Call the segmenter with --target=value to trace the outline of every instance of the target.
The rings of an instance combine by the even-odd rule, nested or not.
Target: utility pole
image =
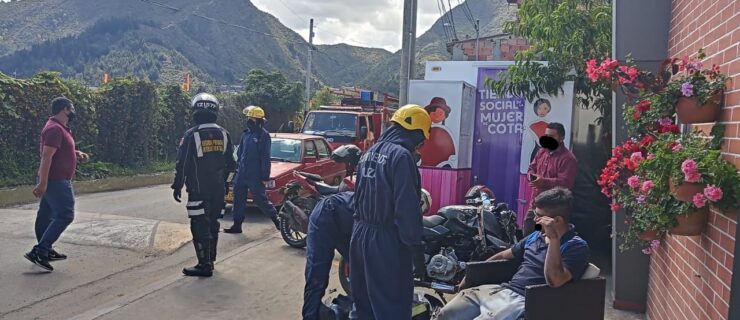
[[[402,38],[402,55],[400,79],[399,105],[402,106],[408,103],[408,94],[409,82],[414,73],[415,61],[416,18],[417,14],[417,0],[404,0],[404,12]]]
[[[475,47],[476,53],[476,61],[479,61],[479,24],[480,20],[477,19],[476,22],[475,26],[476,36],[476,43]]]
[[[314,19],[312,18],[310,19],[309,38],[309,43],[307,60],[306,81],[306,103],[304,111],[304,115],[308,112],[310,108],[311,90],[312,64],[313,39],[314,37]]]

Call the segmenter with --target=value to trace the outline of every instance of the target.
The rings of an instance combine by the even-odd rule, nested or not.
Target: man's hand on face
[[[535,223],[542,226],[542,230],[548,238],[553,239],[559,239],[560,235],[557,230],[556,225],[557,222],[554,218],[545,216],[537,216],[534,220]]]

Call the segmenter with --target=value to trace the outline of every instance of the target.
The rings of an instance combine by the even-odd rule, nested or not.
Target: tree
[[[316,109],[323,105],[332,105],[338,103],[340,99],[340,97],[330,92],[329,88],[325,87],[315,93],[311,100],[311,109]]]
[[[301,82],[288,82],[285,76],[279,72],[268,73],[260,69],[253,69],[247,75],[244,81],[245,89],[244,93],[240,98],[240,104],[244,107],[251,105],[261,106],[265,111],[268,119],[267,128],[271,130],[275,130],[279,128],[282,123],[292,120],[293,116],[300,110],[304,102],[303,98],[304,86]]]
[[[555,95],[562,93],[562,86],[567,81],[574,81],[576,96],[582,107],[592,107],[602,113],[601,123],[607,126],[610,122],[611,98],[611,88],[603,84],[594,84],[588,81],[586,70],[586,61],[592,58],[601,58],[611,55],[611,29],[612,19],[610,1],[602,0],[528,0],[522,2],[518,13],[519,19],[505,24],[505,30],[513,34],[527,39],[532,46],[527,50],[517,53],[514,64],[496,81],[490,81],[491,88],[499,95],[509,94],[524,97],[533,101],[538,95],[544,93]],[[539,60],[547,61],[547,65],[535,63]]]

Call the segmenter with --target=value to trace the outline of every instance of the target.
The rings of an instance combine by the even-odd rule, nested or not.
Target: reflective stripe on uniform
[[[196,131],[193,136],[194,136],[195,143],[196,145],[197,157],[203,157],[203,152],[201,144],[201,139],[199,134],[200,133]]]
[[[188,201],[187,206],[186,204],[187,211],[189,216],[193,216],[204,215],[205,211],[202,205],[203,201]]]

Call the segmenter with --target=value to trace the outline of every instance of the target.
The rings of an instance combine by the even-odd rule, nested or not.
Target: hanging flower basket
[[[678,225],[670,229],[669,232],[674,235],[687,236],[694,236],[701,235],[705,228],[708,220],[708,208],[706,207],[701,209],[696,209],[683,214],[678,215],[676,218]]]
[[[675,183],[674,179],[670,179],[670,190],[675,199],[682,201],[688,202],[692,201],[694,196],[698,193],[702,193],[705,187],[705,184],[698,183],[682,182],[680,185]]]
[[[709,98],[703,106],[697,97],[680,97],[677,102],[676,109],[677,116],[680,122],[686,124],[700,123],[715,122],[719,118],[721,109],[720,105],[722,97],[722,92],[717,92]]]
[[[650,230],[639,233],[638,237],[640,240],[647,241],[657,240],[660,239],[660,235],[658,231],[656,230]]]

